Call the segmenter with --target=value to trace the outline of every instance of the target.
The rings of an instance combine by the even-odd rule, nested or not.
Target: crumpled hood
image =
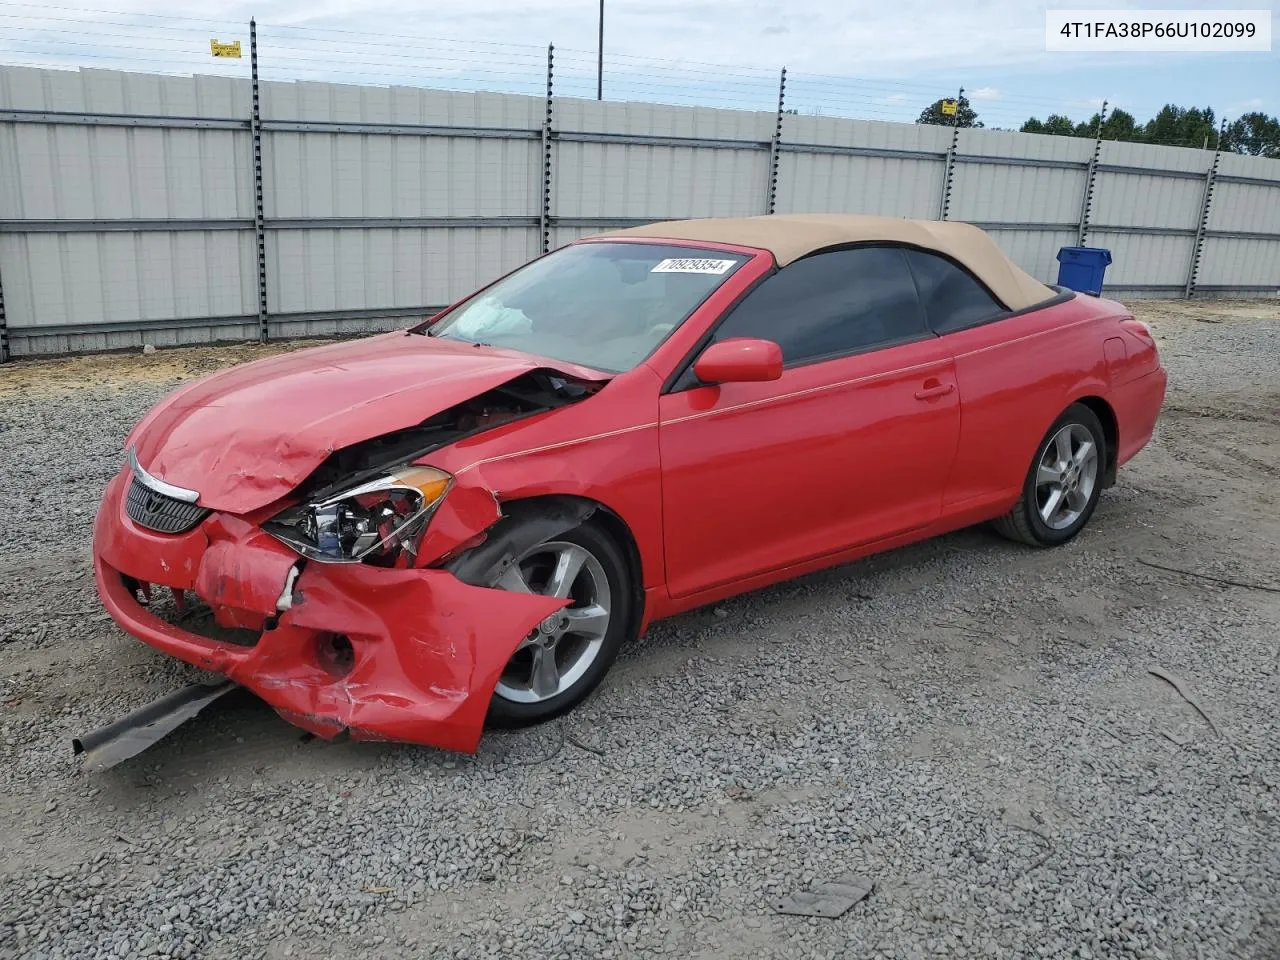
[[[311,474],[333,451],[381,435],[411,427],[438,413],[533,370],[547,368],[549,363],[527,354],[398,332],[271,357],[229,369],[187,385],[158,404],[129,435],[141,466],[152,475],[177,486],[199,491],[201,506],[233,513],[250,512],[285,496]],[[599,380],[601,373],[558,362],[554,367],[575,378]]]

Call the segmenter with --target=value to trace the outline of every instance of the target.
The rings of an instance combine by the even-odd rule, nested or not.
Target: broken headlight
[[[263,529],[306,557],[322,562],[341,563],[364,562],[380,566],[402,566],[411,563],[432,514],[444,497],[453,481],[451,475],[430,467],[408,466],[373,480],[365,482],[320,501],[296,505],[281,512],[263,525]]]

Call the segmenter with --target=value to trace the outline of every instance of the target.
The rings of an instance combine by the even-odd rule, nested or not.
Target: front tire
[[[1069,407],[1048,430],[1030,466],[1019,500],[1008,514],[994,522],[995,529],[1009,539],[1035,546],[1055,546],[1071,540],[1084,528],[1095,510],[1100,495],[1107,454],[1104,431],[1096,415],[1087,406],[1077,403]]]
[[[570,605],[548,618],[524,639],[500,676],[489,710],[489,723],[501,727],[522,726],[547,721],[575,707],[603,680],[631,628],[634,591],[625,559],[612,538],[596,525],[586,523],[527,550],[497,583],[498,588],[570,598]]]

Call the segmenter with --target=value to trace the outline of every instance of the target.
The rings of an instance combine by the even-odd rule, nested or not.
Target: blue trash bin
[[[1079,292],[1100,296],[1103,286],[1106,267],[1112,263],[1112,256],[1110,250],[1103,248],[1081,247],[1061,247],[1057,254],[1059,265],[1057,285]]]

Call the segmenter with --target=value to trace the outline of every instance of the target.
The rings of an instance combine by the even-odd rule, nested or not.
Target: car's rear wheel
[[[584,699],[603,680],[632,624],[632,592],[627,566],[615,542],[603,531],[589,522],[526,550],[497,583],[498,588],[570,599],[569,605],[546,619],[523,639],[499,679],[489,711],[490,723],[501,726],[515,726],[540,722],[562,714]]]
[[[1067,542],[1080,532],[1093,514],[1101,491],[1106,453],[1104,431],[1096,415],[1084,404],[1073,404],[1050,427],[1029,468],[1021,496],[1010,513],[995,522],[996,529],[1008,538],[1035,546],[1052,546]]]

